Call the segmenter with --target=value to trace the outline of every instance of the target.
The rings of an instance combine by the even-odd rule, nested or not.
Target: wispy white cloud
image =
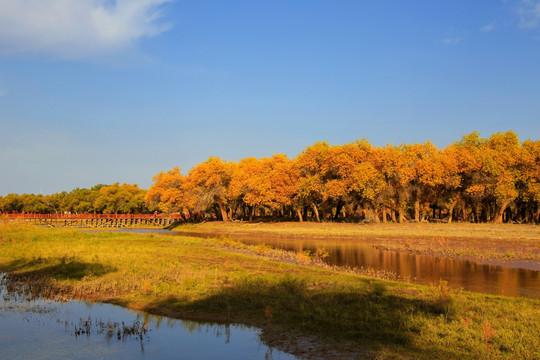
[[[483,32],[490,32],[496,29],[494,21],[493,23],[488,24],[480,28],[480,31]]]
[[[447,37],[442,40],[442,43],[446,45],[456,45],[461,42],[461,38],[459,37]]]
[[[174,0],[16,0],[0,0],[0,53],[8,54],[29,53],[43,53],[63,58],[79,58],[117,52],[128,48],[141,38],[155,36],[169,29],[169,25],[162,22],[162,4]]]
[[[518,6],[517,11],[520,20],[519,24],[520,28],[527,29],[537,28],[540,24],[540,0],[521,0]]]

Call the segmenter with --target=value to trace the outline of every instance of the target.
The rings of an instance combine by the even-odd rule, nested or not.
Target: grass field
[[[263,329],[262,339],[268,343],[306,358],[321,358],[432,359],[540,359],[540,300],[491,296],[450,290],[444,283],[431,287],[395,282],[311,266],[312,261],[303,254],[288,253],[263,246],[249,246],[226,240],[206,240],[190,237],[110,232],[90,232],[72,229],[51,229],[12,225],[0,225],[0,271],[8,272],[11,286],[27,284],[37,293],[51,297],[82,298],[113,303],[154,313],[199,320],[229,321],[258,326]]]
[[[437,236],[465,238],[483,238],[519,241],[540,241],[540,225],[507,224],[439,223],[385,223],[365,225],[361,224],[339,223],[324,223],[306,222],[302,223],[292,222],[261,223],[239,222],[207,222],[199,224],[188,224],[179,226],[175,230],[182,231],[229,232],[256,233],[262,233],[278,235],[303,236],[332,236],[355,237],[377,236],[400,237],[420,236],[422,237]]]

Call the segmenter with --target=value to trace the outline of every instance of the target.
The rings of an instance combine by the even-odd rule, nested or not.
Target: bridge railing
[[[4,213],[1,215],[11,219],[90,219],[127,219],[183,219],[182,214],[51,214],[11,213]]]

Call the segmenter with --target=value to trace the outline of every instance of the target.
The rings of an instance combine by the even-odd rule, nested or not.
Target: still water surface
[[[375,248],[371,243],[356,239],[312,239],[300,237],[280,237],[228,234],[227,238],[249,244],[259,244],[263,243],[272,247],[296,252],[308,250],[315,251],[322,246],[329,254],[325,261],[332,265],[371,269],[390,272],[396,274],[399,278],[423,284],[438,284],[441,279],[447,281],[449,286],[476,292],[517,297],[540,298],[540,271],[484,264],[473,261],[387,250]],[[202,237],[206,238],[224,236],[217,234],[211,234],[181,233],[165,230],[158,230],[159,233]],[[134,230],[138,232],[154,232],[157,230]]]
[[[25,297],[19,297],[7,294],[4,287],[0,285],[0,359],[245,359],[274,359],[278,360],[296,359],[293,356],[268,347],[260,342],[257,329],[236,325],[209,324],[150,315],[146,313],[133,311],[115,305],[71,301],[64,303],[42,300],[27,301]],[[148,331],[129,335],[122,331],[118,332],[123,322],[126,327],[136,327]],[[77,334],[76,329],[84,331]]]
[[[447,281],[451,287],[477,292],[518,297],[540,298],[540,272],[531,270],[482,264],[473,261],[451,258],[380,249],[362,242],[341,239],[327,241],[283,238],[265,239],[250,238],[237,240],[251,244],[262,242],[273,247],[294,251],[301,251],[308,250],[315,251],[321,245],[330,255],[324,260],[331,265],[368,268],[387,271],[396,274],[399,278],[425,284],[437,284],[441,279]]]

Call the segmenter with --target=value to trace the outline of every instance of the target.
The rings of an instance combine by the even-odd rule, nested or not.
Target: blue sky
[[[540,138],[540,0],[410,1],[337,1],[107,0],[0,0],[0,196],[9,193],[49,193],[102,183],[127,182],[149,188],[154,174],[178,165],[185,171],[212,155],[230,160],[284,153],[293,157],[317,140],[341,144],[365,137],[374,145],[422,142],[430,139],[441,148],[475,130],[485,137],[499,131],[514,130],[522,140]]]

